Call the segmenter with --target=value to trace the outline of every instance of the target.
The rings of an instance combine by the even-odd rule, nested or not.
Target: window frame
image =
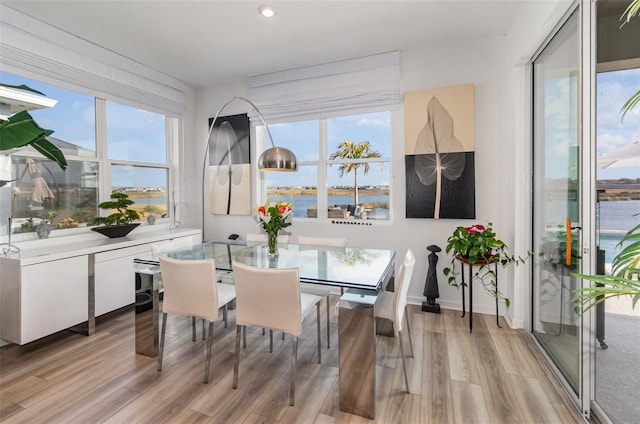
[[[316,166],[317,172],[317,217],[292,217],[293,220],[301,220],[311,222],[329,222],[337,220],[328,216],[328,170],[329,165],[348,163],[368,163],[372,164],[383,163],[389,167],[389,218],[384,220],[369,220],[368,223],[385,224],[393,222],[393,194],[392,185],[393,165],[392,156],[383,156],[375,158],[355,159],[329,159],[328,120],[337,116],[330,116],[316,119],[319,123],[318,136],[318,160],[298,161],[298,167],[305,166]],[[256,126],[256,160],[253,166],[256,174],[256,189],[255,197],[257,204],[263,204],[267,199],[267,191],[266,182],[262,172],[257,168],[257,158],[266,148],[266,132],[263,125]],[[389,118],[389,151],[393,151],[392,133],[393,111],[387,111]],[[278,122],[293,124],[298,121]],[[351,114],[343,116],[357,116],[362,114]],[[367,114],[380,112],[365,112],[361,115]]]
[[[148,168],[165,169],[167,176],[167,213],[165,218],[157,217],[157,223],[170,222],[173,218],[172,195],[175,191],[175,184],[177,171],[175,167],[178,160],[180,137],[180,128],[182,117],[173,116],[166,112],[159,111],[154,107],[135,104],[118,99],[106,99],[79,87],[45,78],[39,78],[33,75],[23,75],[8,70],[4,71],[17,77],[39,82],[43,84],[54,86],[60,89],[79,93],[94,98],[95,128],[95,156],[84,156],[65,153],[65,157],[68,162],[96,162],[98,166],[97,204],[109,200],[113,189],[111,170],[112,165],[121,165]],[[107,139],[107,101],[113,102],[164,116],[166,163],[136,161],[113,159],[108,158]],[[41,159],[45,158],[33,149],[18,148],[2,152],[4,156],[10,157],[17,156]],[[109,211],[101,210],[96,204],[96,216],[107,216]],[[6,233],[9,229],[1,232]]]

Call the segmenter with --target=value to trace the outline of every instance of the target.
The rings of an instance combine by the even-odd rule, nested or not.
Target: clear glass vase
[[[277,235],[277,231],[269,231],[267,232],[268,244],[268,251],[269,255],[276,256],[278,253],[277,245],[278,241]]]

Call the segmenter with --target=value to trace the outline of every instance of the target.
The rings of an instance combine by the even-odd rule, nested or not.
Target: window
[[[135,108],[111,101],[107,101],[107,147],[109,159],[161,163],[166,163],[166,142],[165,117],[159,114]]]
[[[112,164],[111,169],[112,191],[128,193],[130,199],[135,202],[133,209],[137,210],[141,217],[145,217],[152,213],[159,217],[168,216],[168,169],[161,167],[150,167]]]
[[[135,203],[134,208],[144,217],[153,212],[159,217],[169,215],[169,170],[168,155],[170,140],[166,127],[177,119],[103,99],[0,71],[0,83],[18,86],[24,84],[45,94],[48,98],[58,100],[54,107],[28,111],[41,127],[55,131],[48,139],[63,151],[68,164],[67,171],[61,170],[55,162],[45,159],[31,147],[9,150],[0,153],[0,189],[0,236],[8,233],[8,218],[12,217],[12,233],[33,231],[42,219],[51,220],[55,229],[63,229],[86,225],[98,214],[109,212],[98,210],[98,203],[108,200],[112,191],[126,191]]]
[[[94,161],[67,160],[68,164],[66,171],[61,170],[55,162],[30,156],[12,155],[10,162],[14,181],[0,189],[0,197],[3,204],[9,199],[6,203],[9,207],[3,208],[1,212],[3,223],[7,223],[7,217],[12,216],[13,233],[32,232],[42,220],[49,220],[57,228],[62,229],[88,225],[96,215],[98,200],[98,163]]]
[[[106,101],[106,116],[107,154],[110,164],[111,184],[110,191],[126,192],[135,203],[134,207],[143,218],[152,213],[159,217],[168,216],[169,206],[168,188],[169,180],[169,167],[167,163],[167,141],[165,116],[155,113],[120,104],[112,101]]]
[[[390,126],[391,112],[375,113],[270,125],[269,129],[277,146],[287,147],[295,153],[298,159],[299,169],[297,173],[258,173],[262,185],[261,202],[267,198],[271,201],[283,200],[294,203],[293,217],[319,219],[367,219],[390,220],[391,132]],[[265,144],[263,131],[258,131],[258,141]]]

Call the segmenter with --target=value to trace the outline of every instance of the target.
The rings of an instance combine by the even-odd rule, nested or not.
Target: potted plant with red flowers
[[[277,239],[279,231],[283,228],[289,227],[292,223],[286,220],[290,215],[292,211],[293,202],[284,202],[282,201],[271,204],[268,199],[264,205],[260,205],[256,207],[256,210],[259,223],[267,234],[268,245],[269,249],[269,254],[273,255],[277,255]]]
[[[510,306],[510,300],[501,296],[497,288],[495,272],[490,265],[496,263],[505,266],[510,263],[519,263],[524,262],[525,258],[517,257],[508,253],[506,244],[498,238],[492,228],[492,223],[488,221],[487,225],[475,224],[467,227],[458,226],[447,240],[445,251],[453,254],[450,265],[442,270],[447,279],[449,284],[458,287],[462,284],[457,281],[459,273],[456,269],[456,261],[463,260],[477,269],[473,277],[480,280],[487,291],[495,297],[504,299],[506,306]]]

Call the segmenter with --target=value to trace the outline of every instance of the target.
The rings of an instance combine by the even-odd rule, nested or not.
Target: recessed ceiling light
[[[269,5],[261,5],[259,8],[259,12],[263,17],[270,18],[276,15],[276,11],[274,7]]]

